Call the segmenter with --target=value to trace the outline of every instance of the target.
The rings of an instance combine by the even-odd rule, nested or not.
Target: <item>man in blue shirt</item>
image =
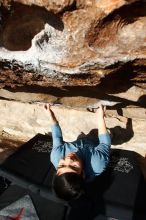
[[[84,192],[84,182],[93,180],[96,176],[101,174],[106,168],[109,160],[109,155],[111,143],[110,137],[107,131],[104,116],[105,110],[103,106],[99,107],[96,112],[97,117],[98,135],[97,133],[98,144],[95,142],[87,138],[79,139],[73,142],[64,142],[63,139],[61,129],[53,111],[51,109],[50,105],[45,105],[45,108],[49,113],[51,120],[51,124],[53,143],[53,148],[51,154],[51,161],[56,169],[57,171],[53,183],[54,190],[58,197],[65,200],[69,201],[70,200],[79,198]]]

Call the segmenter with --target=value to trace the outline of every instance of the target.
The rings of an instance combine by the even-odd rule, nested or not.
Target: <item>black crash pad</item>
[[[146,197],[146,192],[145,182],[143,176],[139,167],[137,163],[136,156],[137,154],[135,152],[123,150],[115,149],[111,149],[110,162],[108,167],[104,173],[97,177],[95,179],[92,183],[87,183],[87,193],[91,199],[88,206],[85,201],[85,207],[81,205],[82,208],[80,209],[73,204],[74,210],[91,210],[88,212],[92,213],[93,219],[98,219],[98,215],[100,214],[107,217],[111,217],[120,220],[145,220],[145,211]],[[44,197],[54,202],[58,202],[57,198],[56,198],[52,192],[52,180],[55,170],[53,166],[50,161],[50,152],[52,148],[52,141],[51,136],[38,134],[28,142],[23,145],[0,166],[0,174],[5,176],[16,184],[24,187],[32,192],[36,192],[39,196]],[[60,201],[61,205],[65,203]],[[72,212],[72,215],[78,212]],[[92,209],[90,205],[90,204],[92,204]]]
[[[146,216],[145,206],[146,202],[146,184],[144,178],[140,169],[137,162],[137,153],[131,151],[115,149],[112,149],[111,152],[109,165],[106,171],[96,178],[94,182],[91,187],[94,195],[95,201],[95,216],[97,212],[97,215],[95,219],[98,219],[98,213],[102,213],[102,214],[116,219],[125,220],[145,220]]]
[[[47,177],[49,170],[52,166],[51,162],[50,161],[50,152],[52,148],[52,137],[48,135],[37,134],[36,136],[26,143],[21,146],[17,151],[8,158],[6,160],[0,167],[0,171],[1,173],[5,173],[9,178],[10,179],[15,180],[20,178],[20,182],[30,182],[38,184],[43,184],[43,183]]]

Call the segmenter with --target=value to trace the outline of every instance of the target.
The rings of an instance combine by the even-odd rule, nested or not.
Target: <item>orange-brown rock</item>
[[[48,85],[53,83],[54,77],[57,81],[56,86],[61,85],[95,85],[99,84],[100,80],[107,75],[120,71],[127,71],[126,66],[129,65],[131,69],[136,70],[137,63],[141,62],[141,69],[145,67],[146,59],[146,29],[144,28],[146,24],[146,5],[145,1],[127,0],[116,0],[110,1],[106,0],[90,1],[34,1],[19,1],[2,1],[1,13],[0,52],[0,58],[1,66],[7,66],[16,76],[18,80],[18,85],[22,78],[18,74],[18,69],[21,69],[21,75],[26,75],[26,72],[33,73],[37,80],[37,74],[45,76],[44,85],[48,80]],[[2,75],[7,75],[7,71],[1,67]],[[8,9],[4,5],[9,5]],[[145,74],[143,74],[144,79],[145,81]],[[15,69],[13,67],[15,62]]]
[[[2,0],[2,4],[7,7],[10,7],[13,2],[17,2],[23,4],[28,5],[30,6],[35,5],[46,8],[48,11],[52,11],[56,13],[61,11],[65,9],[65,8],[69,8],[74,2],[74,0],[48,0],[50,1],[46,0],[34,0],[36,1],[32,0]]]

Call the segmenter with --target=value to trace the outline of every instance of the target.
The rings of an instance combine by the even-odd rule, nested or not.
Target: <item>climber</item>
[[[95,145],[92,141],[86,138],[79,139],[73,142],[68,143],[63,141],[62,132],[58,122],[53,111],[51,110],[51,106],[48,104],[43,105],[48,113],[49,113],[51,121],[51,125],[53,142],[53,146],[51,154],[51,161],[57,171],[55,176],[53,180],[53,188],[57,196],[62,199],[68,201],[79,198],[84,192],[84,183],[87,181],[92,181],[95,177],[103,172],[107,166],[109,159],[109,154],[111,142],[110,137],[107,131],[104,117],[105,111],[104,107],[100,106],[95,113],[97,117],[98,135],[99,143]]]

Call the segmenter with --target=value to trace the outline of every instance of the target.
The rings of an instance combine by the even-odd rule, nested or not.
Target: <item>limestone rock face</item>
[[[46,0],[34,0],[36,1],[32,0],[33,1],[29,0],[14,0],[14,2],[16,2],[27,5],[32,6],[30,5],[35,5],[46,8],[48,11],[52,11],[56,13],[61,11],[67,7],[70,7],[74,2],[74,0],[48,0],[50,1]],[[10,5],[12,1],[10,0],[5,0],[1,2],[6,6],[10,6]]]
[[[47,81],[48,85],[54,84],[54,77],[56,86],[63,85],[97,85],[104,76],[120,70],[124,72],[125,68],[121,70],[127,64],[136,71],[136,68],[141,61],[141,66],[145,67],[146,59],[146,2],[141,0],[139,1],[134,0],[130,1],[122,0],[111,1],[105,0],[93,1],[27,1],[19,0],[17,1],[2,1],[1,12],[1,31],[0,35],[1,43],[0,52],[1,70],[3,76],[7,75],[7,69],[11,70],[15,74],[19,81],[21,75],[25,75],[29,79],[31,73],[35,73],[33,78],[37,78],[38,74],[44,76],[42,83]],[[144,80],[146,75],[143,74]],[[4,7],[8,4],[8,8]],[[136,77],[139,77],[138,72]],[[20,75],[17,73],[21,71]]]

